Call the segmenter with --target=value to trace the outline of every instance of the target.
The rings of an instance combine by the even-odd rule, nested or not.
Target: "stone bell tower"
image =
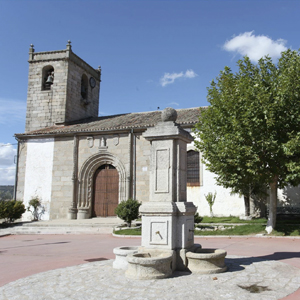
[[[101,68],[95,69],[88,64],[72,52],[71,43],[69,40],[65,50],[41,52],[35,52],[32,44],[29,51],[29,72],[27,102],[26,124],[25,131],[28,132],[63,123],[98,116],[100,83],[101,81]]]

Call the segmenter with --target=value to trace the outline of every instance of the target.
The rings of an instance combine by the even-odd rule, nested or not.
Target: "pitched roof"
[[[116,131],[130,129],[142,129],[155,126],[159,122],[161,121],[161,111],[152,111],[150,112],[132,113],[113,115],[87,119],[62,125],[56,125],[38,130],[24,133],[22,134],[16,134],[16,136],[36,135],[55,134],[61,134],[81,132],[113,131]],[[176,110],[178,115],[176,123],[185,127],[192,126],[197,123],[200,115],[200,111],[199,108],[189,108],[187,109],[180,109]]]

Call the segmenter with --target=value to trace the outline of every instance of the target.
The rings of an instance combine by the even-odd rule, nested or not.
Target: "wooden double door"
[[[92,214],[93,217],[100,217],[115,216],[115,209],[118,205],[119,185],[119,176],[118,172],[114,166],[110,165],[103,165],[95,172],[94,179],[94,192]]]

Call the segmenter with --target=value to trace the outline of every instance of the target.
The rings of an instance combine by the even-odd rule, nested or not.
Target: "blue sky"
[[[13,184],[15,145],[14,133],[24,133],[28,75],[28,54],[30,43],[34,44],[35,52],[65,49],[68,40],[72,41],[72,50],[96,69],[100,64],[102,68],[102,77],[99,115],[109,115],[119,113],[149,111],[167,107],[180,108],[195,107],[208,105],[206,98],[206,89],[211,81],[226,65],[235,70],[236,61],[246,54],[254,61],[269,53],[275,60],[285,48],[299,49],[300,45],[299,33],[300,25],[300,1],[252,0],[239,0],[183,1],[144,0],[134,1],[124,0],[90,1],[54,0],[50,1],[10,0],[0,0],[0,68],[0,185]]]

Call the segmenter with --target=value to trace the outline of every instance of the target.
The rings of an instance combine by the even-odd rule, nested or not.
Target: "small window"
[[[200,186],[200,179],[199,156],[199,152],[192,150],[187,152],[187,186]]]
[[[50,65],[43,68],[42,77],[42,90],[51,90],[51,87],[54,82],[54,68]]]

